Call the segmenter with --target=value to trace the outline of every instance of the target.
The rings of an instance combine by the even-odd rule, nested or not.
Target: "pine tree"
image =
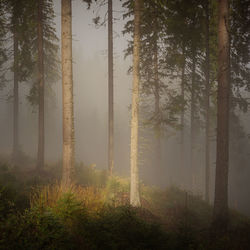
[[[111,177],[113,171],[114,165],[114,80],[113,73],[114,75],[113,64],[113,19],[114,21],[113,14],[113,0],[105,0],[99,5],[104,5],[104,3],[107,3],[108,7],[108,13],[107,11],[108,17],[108,173]],[[104,25],[105,25],[107,20],[104,17],[104,21],[100,24],[100,16],[98,16],[92,20],[94,21],[94,22],[97,27]],[[87,3],[89,9],[93,1],[91,0],[83,0],[83,2]],[[97,2],[97,0],[94,1]]]
[[[70,185],[74,180],[74,128],[73,105],[73,86],[72,63],[72,5],[71,0],[61,0],[61,15],[62,29],[61,33],[62,47],[62,74],[63,96],[63,166],[62,181],[62,185],[66,187]]]
[[[230,54],[229,45],[230,47],[229,38],[229,8],[227,0],[219,0],[219,14],[218,37],[218,52],[219,50],[218,59],[218,94],[217,101],[218,105],[217,118],[217,141],[216,164],[215,191],[214,205],[213,216],[213,226],[216,230],[223,231],[227,229],[228,217],[228,172],[229,150],[229,106],[230,80]]]
[[[108,144],[108,153],[109,171],[109,175],[112,175],[112,173],[114,165],[114,110],[113,105],[114,101],[113,100],[114,96],[113,85],[113,12],[112,1],[114,0],[108,0],[108,83],[108,96],[109,102],[108,100],[109,106],[108,104],[109,114],[109,119],[108,117],[109,123]]]
[[[209,36],[210,15],[209,6],[210,8],[209,0],[206,0],[205,5],[205,14],[206,18],[205,25],[205,43],[206,49],[205,54],[206,60],[205,58],[206,63],[205,70],[205,78],[206,82],[205,95],[206,100],[205,101],[206,118],[205,127],[206,132],[205,139],[205,199],[208,203],[209,201],[210,177],[210,47],[209,43],[210,39]]]
[[[58,52],[59,48],[56,33],[54,21],[55,16],[53,6],[53,1],[49,0],[40,0],[32,3],[29,5],[29,9],[30,31],[29,29],[32,39],[30,42],[30,46],[32,53],[32,58],[34,65],[34,70],[32,75],[30,78],[33,83],[30,89],[30,93],[27,97],[29,102],[32,106],[38,106],[38,140],[37,163],[37,170],[42,170],[44,166],[45,129],[44,124],[45,113],[44,113],[46,97],[51,91],[52,84],[59,79],[59,68]]]
[[[19,83],[27,80],[31,74],[33,69],[32,58],[30,47],[30,42],[31,37],[29,31],[29,23],[26,18],[28,15],[27,9],[28,10],[29,1],[19,0],[21,1],[12,0],[8,1],[6,7],[9,14],[9,25],[11,30],[12,36],[12,43],[13,51],[12,55],[13,63],[12,62],[13,80],[14,84],[13,89],[13,147],[12,156],[13,164],[18,164],[19,152],[20,151],[19,144],[19,96],[18,92],[19,87]]]
[[[6,75],[5,63],[7,60],[7,54],[5,45],[5,41],[7,40],[6,34],[7,36],[7,19],[5,13],[6,9],[5,5],[5,1],[1,0],[0,3],[0,88],[4,87],[6,82],[6,80],[5,73]]]
[[[43,6],[44,2],[43,0],[39,0],[37,6],[38,4],[37,13],[38,11],[37,18],[37,24],[38,56],[38,68],[39,96],[39,120],[38,125],[39,123],[38,129],[39,133],[38,140],[38,146],[37,165],[37,169],[39,170],[43,169],[44,165],[44,67],[43,36]]]
[[[130,157],[131,173],[130,196],[130,204],[133,206],[140,206],[139,185],[138,157],[138,133],[139,99],[139,74],[140,52],[140,20],[142,8],[141,0],[135,0],[134,11],[134,35],[133,58],[133,77],[132,100],[132,107],[131,130],[131,150]]]
[[[162,68],[162,63],[160,63],[163,59],[161,46],[163,34],[162,30],[163,28],[163,20],[161,8],[162,6],[156,1],[144,1],[144,8],[141,17],[140,45],[140,98],[141,96],[140,105],[142,122],[148,130],[152,128],[154,144],[153,142],[154,156],[152,159],[152,165],[156,166],[155,173],[159,171],[162,160],[161,159],[161,135],[163,130],[164,120],[163,122],[162,102],[161,97],[165,87],[163,81],[164,75]],[[124,16],[124,18],[130,17],[132,15],[133,3],[132,1],[127,1],[122,5],[128,9],[128,11]],[[129,19],[124,28],[124,34],[127,33],[132,34],[134,27],[134,23]],[[133,49],[133,43],[131,40],[125,55],[132,55]],[[151,105],[153,101],[154,105]]]

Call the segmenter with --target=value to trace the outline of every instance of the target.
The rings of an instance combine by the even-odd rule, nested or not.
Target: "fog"
[[[76,161],[82,161],[86,164],[96,164],[101,168],[106,168],[107,162],[107,133],[108,95],[107,86],[108,82],[107,71],[107,27],[96,28],[92,20],[96,14],[97,6],[88,11],[87,6],[79,1],[73,1],[73,17],[72,21],[73,33],[73,54],[74,102],[74,109],[76,148]],[[124,61],[124,55],[123,51],[126,45],[126,41],[121,35],[121,31],[123,27],[123,21],[122,24],[114,24],[114,30],[118,33],[115,37],[114,52],[114,106],[116,119],[115,128],[115,135],[117,143],[115,155],[121,157],[122,169],[128,164],[129,156],[128,150],[129,146],[129,112],[128,108],[130,103],[131,76],[126,73],[131,62],[131,57]],[[46,119],[45,123],[46,131],[46,140],[45,155],[48,162],[56,161],[61,158],[62,140],[62,116],[61,81],[53,83],[53,93],[46,105]],[[21,82],[20,93],[20,145],[23,151],[31,156],[36,156],[37,132],[37,111],[35,107],[31,107],[26,99],[29,89],[29,85]],[[1,113],[5,118],[1,124],[3,129],[5,138],[2,141],[2,152],[10,152],[12,143],[12,130],[7,124],[12,125],[12,106],[11,99],[6,103],[6,94],[12,96],[12,84],[10,80],[7,87],[1,92]],[[60,19],[60,1],[55,1],[56,23],[57,34],[60,39],[61,26]]]
[[[108,39],[107,26],[96,28],[92,20],[96,15],[97,5],[88,10],[86,4],[76,0],[73,3],[73,60],[74,104],[75,138],[76,161],[87,165],[96,164],[97,169],[107,169],[108,161],[107,157],[108,135],[108,98],[107,43]],[[132,76],[126,72],[132,63],[132,57],[124,58],[124,51],[127,46],[127,41],[132,37],[121,35],[125,22],[122,18],[123,11],[120,1],[114,1],[115,16],[120,19],[114,22],[115,37],[114,42],[114,116],[115,122],[114,139],[115,156],[114,163],[114,173],[125,176],[129,176],[130,166],[130,115]],[[142,119],[140,126],[140,154],[139,163],[141,180],[147,184],[163,187],[174,185],[188,189],[190,182],[187,176],[190,170],[189,162],[189,113],[185,114],[186,124],[185,151],[186,159],[185,166],[180,166],[180,132],[166,127],[161,138],[161,163],[156,167],[154,163],[154,154],[155,143],[153,131],[143,125]],[[60,161],[62,153],[62,97],[61,80],[52,84],[53,91],[45,105],[45,152],[46,164],[51,164]],[[22,152],[35,159],[37,152],[37,124],[38,120],[36,108],[30,106],[26,98],[30,84],[20,83],[20,112],[19,117],[20,145]],[[229,194],[229,203],[230,207],[238,209],[244,213],[250,215],[250,197],[248,193],[249,187],[250,168],[246,165],[239,167],[233,159],[230,163]],[[2,155],[10,155],[12,150],[12,123],[13,119],[11,94],[12,88],[12,75],[8,75],[10,81],[1,93],[0,115],[1,119],[0,129],[1,133],[0,150]],[[204,133],[200,132],[197,138],[195,150],[196,172],[196,181],[192,191],[204,197],[205,180],[204,157],[204,148],[205,140]],[[250,113],[245,113],[238,111],[241,123],[246,133],[249,134]],[[211,198],[213,195],[213,184],[215,168],[215,140],[212,144],[211,179]],[[57,34],[59,38],[61,29],[60,18],[60,0],[55,0],[56,24]],[[99,13],[103,17],[106,11],[104,7]]]

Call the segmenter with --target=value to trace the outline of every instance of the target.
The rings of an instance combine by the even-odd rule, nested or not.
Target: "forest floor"
[[[92,167],[81,164],[76,164],[76,183],[66,190],[59,184],[61,170],[60,163],[46,167],[44,171],[38,173],[32,168],[32,164],[27,162],[26,167],[12,167],[5,163],[0,163],[0,249],[111,249],[225,249],[246,250],[250,249],[250,219],[236,211],[230,210],[230,222],[227,232],[219,238],[211,240],[211,231],[210,226],[212,214],[212,207],[200,198],[176,187],[170,187],[164,190],[140,184],[141,200],[141,207],[135,208],[129,206],[129,179],[116,176],[108,177],[105,171],[97,170]]]

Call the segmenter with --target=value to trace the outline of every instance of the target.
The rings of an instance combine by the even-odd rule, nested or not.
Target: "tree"
[[[156,1],[144,0],[144,10],[141,18],[142,22],[141,28],[140,71],[141,83],[140,81],[141,111],[145,117],[147,125],[153,125],[154,131],[159,131],[168,133],[172,128],[181,130],[181,152],[184,152],[183,141],[184,143],[184,113],[187,109],[190,99],[192,104],[190,109],[192,114],[192,133],[194,136],[199,121],[201,112],[197,107],[201,101],[202,81],[200,66],[202,59],[202,45],[200,44],[202,31],[203,13],[200,6],[193,1],[174,1]],[[128,21],[125,27],[124,33],[131,33],[133,29],[133,25],[132,21]],[[133,2],[127,0],[124,4],[129,10],[125,17],[130,16]],[[130,43],[127,50],[127,54],[131,54],[134,44]],[[156,143],[155,152],[160,152],[160,144]],[[157,156],[153,164],[159,163],[159,154]],[[155,133],[156,140],[159,142],[159,133]],[[181,86],[176,87],[176,82],[180,80]],[[193,155],[194,148],[193,143],[190,152]],[[184,155],[181,156],[182,163],[184,163]],[[154,109],[152,109],[152,101],[154,101]],[[163,130],[164,126],[168,128]],[[178,116],[180,113],[180,120]],[[191,95],[191,99],[188,95]]]
[[[154,89],[155,103],[155,107],[154,114],[156,119],[156,123],[154,127],[156,140],[156,146],[155,148],[156,154],[155,160],[156,160],[155,164],[159,169],[161,162],[161,149],[160,130],[160,112],[160,90],[159,71],[159,66],[158,53],[159,55],[158,48],[158,22],[157,17],[156,15],[153,24],[154,47],[153,50],[153,58],[154,78]],[[155,11],[155,16],[157,12],[158,11]]]
[[[163,115],[162,108],[163,100],[162,95],[166,87],[164,84],[163,79],[165,75],[163,71],[162,62],[165,56],[162,52],[162,42],[164,34],[163,29],[165,21],[162,16],[162,6],[159,1],[153,1],[145,0],[143,3],[143,13],[141,13],[140,40],[140,108],[140,116],[143,121],[142,123],[147,130],[152,130],[152,134],[154,142],[153,145],[154,156],[151,163],[152,165],[156,166],[155,173],[159,172],[161,164],[161,135],[163,131],[163,126],[167,119],[163,121]],[[127,1],[122,5],[128,9],[128,11],[123,17],[130,17],[133,12],[133,1]],[[134,24],[132,20],[128,20],[124,28],[123,34],[128,33],[132,34],[134,29]],[[126,56],[133,54],[133,43],[131,40],[126,51]],[[151,105],[153,101],[154,105]]]
[[[241,94],[245,91],[250,91],[250,84],[249,80],[250,76],[250,68],[249,64],[250,60],[250,45],[249,47],[250,39],[250,0],[231,0],[230,3],[230,57],[231,70],[230,73],[231,89],[230,104],[232,108],[238,107],[245,112],[247,111],[248,105],[247,99]]]
[[[108,117],[109,123],[108,144],[108,155],[109,171],[109,175],[112,175],[112,173],[114,165],[114,122],[113,101],[113,95],[114,97],[113,90],[113,14],[112,1],[114,0],[108,0],[108,83],[108,96],[109,102],[108,100],[109,119]]]
[[[203,13],[197,5],[196,8],[191,10],[189,13],[190,23],[194,28],[193,34],[189,37],[190,45],[191,69],[191,87],[190,91],[191,96],[190,105],[191,110],[190,119],[190,165],[192,174],[191,185],[192,189],[195,190],[197,186],[197,177],[196,172],[197,172],[195,160],[195,153],[197,145],[197,140],[199,132],[200,126],[199,122],[200,106],[198,106],[201,90],[201,84],[198,84],[201,82],[200,75],[197,73],[198,71],[199,60],[201,59],[199,54],[201,54],[202,50],[202,44],[200,44],[202,37],[202,31]]]
[[[44,163],[44,99],[45,87],[49,90],[49,85],[54,82],[59,78],[58,69],[58,38],[57,38],[53,20],[55,16],[54,13],[52,0],[26,1],[17,1],[13,0],[10,2],[12,17],[12,22],[18,22],[18,25],[12,25],[16,31],[19,43],[17,53],[20,55],[15,57],[14,61],[18,60],[18,69],[14,70],[20,72],[18,78],[19,81],[25,81],[28,83],[32,83],[29,94],[27,98],[29,102],[32,106],[39,106],[38,133],[38,144],[37,165],[37,169],[42,170]],[[14,14],[15,5],[19,11]],[[18,140],[18,136],[14,136]],[[48,83],[45,86],[44,82]],[[14,148],[18,148],[15,145]]]
[[[72,5],[71,0],[61,0],[61,21],[62,29],[61,33],[62,45],[62,77],[63,99],[63,161],[62,184],[64,186],[69,186],[73,182],[74,174],[74,128],[73,105],[73,87],[72,64]]]
[[[14,63],[13,67],[14,71],[14,81],[13,96],[14,100],[13,111],[13,164],[17,164],[18,155],[19,151],[19,135],[18,122],[19,106],[18,85],[18,56],[18,31],[17,33],[18,22],[17,11],[18,13],[17,6],[14,2],[12,17],[12,21],[13,29],[12,27],[13,37],[13,47]]]
[[[163,81],[164,76],[160,62],[162,59],[161,46],[160,48],[161,39],[163,36],[162,27],[164,27],[164,23],[162,15],[161,7],[159,1],[144,1],[144,10],[141,19],[142,20],[141,31],[140,37],[141,37],[140,73],[141,81],[141,92],[142,100],[141,102],[142,110],[144,110],[146,122],[144,123],[152,126],[154,134],[154,157],[152,157],[153,161],[152,165],[156,166],[155,172],[158,174],[161,166],[161,147],[162,119],[161,100],[163,89],[165,88]],[[152,111],[149,102],[153,98],[154,106]]]
[[[44,120],[45,118],[45,105],[46,101],[45,96],[51,93],[51,85],[59,79],[59,72],[58,65],[59,67],[58,52],[59,48],[58,44],[58,40],[55,29],[54,18],[55,16],[53,6],[53,2],[50,0],[38,0],[40,1],[34,2],[30,5],[31,11],[30,20],[34,20],[30,30],[32,34],[33,39],[31,44],[34,64],[35,68],[30,80],[34,81],[27,98],[31,105],[36,106],[38,105],[38,140],[37,163],[37,170],[43,169],[44,165],[45,130]],[[38,10],[36,12],[32,11],[34,9]]]
[[[141,0],[135,0],[134,7],[134,33],[133,56],[133,77],[132,100],[132,108],[131,131],[131,144],[130,161],[131,173],[130,196],[130,204],[133,206],[140,206],[139,186],[138,155],[138,131],[139,109],[139,74],[140,52],[140,22],[142,3],[141,5]]]
[[[58,64],[59,66],[58,53],[58,38],[57,38],[53,20],[55,16],[54,13],[52,0],[41,0],[37,1],[25,1],[25,15],[21,15],[23,29],[19,31],[19,38],[24,40],[22,50],[18,53],[20,53],[24,50],[22,57],[18,58],[25,67],[30,69],[24,80],[28,83],[31,83],[29,94],[27,97],[28,102],[33,106],[38,108],[39,115],[38,116],[38,144],[37,165],[37,169],[40,170],[44,167],[44,115],[45,93],[47,94],[51,92],[50,85],[59,79]],[[27,57],[25,61],[22,59],[23,55]],[[24,37],[21,33],[25,33]],[[24,48],[28,48],[28,52]]]
[[[39,120],[38,124],[39,126],[38,130],[39,132],[38,143],[37,164],[37,169],[40,170],[44,167],[44,63],[43,42],[43,6],[44,2],[43,0],[39,0],[38,2],[38,6],[37,11],[38,9],[37,22],[37,26],[38,48],[38,71],[39,93]]]
[[[13,89],[13,147],[12,156],[13,164],[17,164],[19,155],[19,118],[19,83],[27,80],[33,70],[32,59],[30,48],[30,41],[31,37],[29,31],[29,21],[24,17],[28,16],[27,10],[28,10],[27,6],[31,2],[22,0],[20,1],[14,0],[8,1],[8,8],[10,15],[10,24],[12,36],[13,54],[12,52],[13,58],[12,68],[13,74],[13,80],[14,84]]]
[[[5,14],[5,4],[3,0],[0,0],[0,88],[2,88],[4,86],[6,81],[5,76],[6,71],[4,65],[7,60],[7,55],[5,45],[7,30],[6,23],[7,25],[7,20]]]
[[[108,21],[108,173],[111,177],[113,171],[114,165],[114,92],[113,63],[113,0],[107,0],[107,1],[108,5],[108,20],[104,19],[102,23],[100,25],[100,17],[99,15],[93,19],[94,22],[97,27],[101,26],[106,24],[106,21]],[[82,1],[88,4],[88,10],[93,2],[92,0],[91,0],[84,0]],[[104,1],[99,1],[100,4],[99,7],[105,4],[106,0],[102,0]],[[97,2],[97,0],[94,1]]]
[[[218,35],[218,88],[217,103],[218,107],[217,116],[217,140],[216,163],[215,190],[214,204],[213,215],[213,227],[218,230],[223,231],[227,228],[228,218],[228,169],[229,147],[229,112],[230,74],[230,65],[229,32],[229,8],[227,0],[219,0],[219,12]]]
[[[206,59],[205,74],[206,85],[205,96],[206,100],[205,103],[206,109],[205,107],[206,113],[206,123],[205,128],[206,132],[205,138],[206,136],[205,143],[205,199],[208,203],[209,201],[209,194],[210,174],[210,56],[209,35],[209,23],[210,19],[209,8],[209,0],[206,0],[205,5],[205,13],[206,19],[205,24],[206,28],[205,37],[205,44],[206,48],[205,55]]]
[[[190,145],[189,149],[190,155],[190,187],[195,188],[197,181],[196,157],[194,156],[197,151],[197,140],[201,126],[201,104],[202,100],[201,95],[203,86],[201,70],[200,66],[202,61],[203,49],[202,39],[203,31],[203,12],[201,8],[200,2],[189,0],[190,1],[168,1],[168,5],[166,11],[166,42],[169,48],[166,56],[168,68],[173,72],[176,72],[174,80],[180,80],[180,94],[175,97],[176,101],[180,103],[180,138],[181,143],[180,147],[181,157],[180,165],[185,165],[184,154],[184,140],[185,136],[184,132],[185,124],[185,115],[190,109]]]

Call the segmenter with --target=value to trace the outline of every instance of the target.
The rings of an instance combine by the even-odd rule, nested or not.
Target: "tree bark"
[[[113,101],[113,95],[114,97],[113,90],[113,15],[112,0],[108,0],[108,79],[108,100],[109,120],[109,124],[108,145],[108,172],[111,177],[114,165],[114,122]]]
[[[154,44],[154,57],[153,61],[154,69],[154,74],[155,88],[154,92],[155,98],[155,113],[156,123],[154,127],[155,133],[156,146],[155,149],[155,154],[156,160],[155,158],[155,163],[158,169],[160,169],[161,159],[161,152],[160,123],[160,87],[159,82],[158,55],[158,43],[157,24],[157,18],[154,23],[154,35],[155,39]]]
[[[37,170],[40,170],[44,168],[44,63],[43,42],[43,0],[39,0],[38,3],[38,21],[37,25],[38,45],[38,73],[39,95],[39,102],[38,133],[38,143],[37,164]]]
[[[181,167],[183,167],[185,163],[184,162],[184,119],[185,101],[185,91],[184,87],[185,83],[185,69],[186,65],[185,52],[185,47],[183,44],[182,50],[182,54],[183,58],[181,76],[181,103],[182,101],[181,114],[180,120],[181,124],[180,139],[180,146],[181,160],[180,158]]]
[[[206,15],[206,66],[205,70],[206,86],[206,105],[206,121],[205,150],[205,198],[206,202],[209,202],[210,176],[210,129],[210,79],[209,75],[210,69],[210,59],[209,38],[209,0],[207,0],[206,3],[205,9]]]
[[[18,37],[16,29],[17,25],[16,21],[14,19],[13,25],[13,37],[14,63],[14,79],[13,98],[14,98],[13,103],[13,156],[12,154],[13,159],[13,163],[14,165],[18,164],[19,148],[19,106],[18,81],[19,83],[18,76],[19,78],[18,70],[19,72],[18,63]],[[15,14],[16,13],[12,14],[15,15]],[[13,18],[15,19],[16,17]]]
[[[73,86],[72,63],[72,11],[71,0],[62,0],[61,5],[61,19],[61,25],[62,29],[61,33],[62,39],[62,79],[63,101],[63,162],[62,185],[65,186],[69,186],[73,182],[74,178],[74,129],[73,106]]]
[[[132,108],[131,131],[131,152],[130,156],[131,174],[130,197],[130,204],[133,206],[140,206],[139,186],[138,165],[138,137],[139,103],[139,76],[140,44],[140,20],[141,4],[141,0],[135,0],[134,13],[134,35],[133,58],[133,77],[132,100]]]
[[[195,80],[196,62],[195,56],[195,52],[193,50],[192,55],[192,73],[191,92],[191,122],[190,126],[191,131],[190,136],[190,164],[191,170],[190,168],[191,176],[191,188],[194,192],[195,186],[195,171],[194,156],[195,132],[196,134],[195,127],[195,117],[196,107],[195,103],[196,99]]]
[[[218,105],[217,118],[217,140],[216,163],[215,190],[214,204],[213,215],[213,228],[220,231],[223,231],[227,229],[228,219],[228,172],[229,144],[229,104],[230,82],[230,64],[229,35],[228,31],[229,27],[228,23],[229,15],[229,6],[227,0],[219,0],[219,13],[218,36],[218,90],[217,101]]]

